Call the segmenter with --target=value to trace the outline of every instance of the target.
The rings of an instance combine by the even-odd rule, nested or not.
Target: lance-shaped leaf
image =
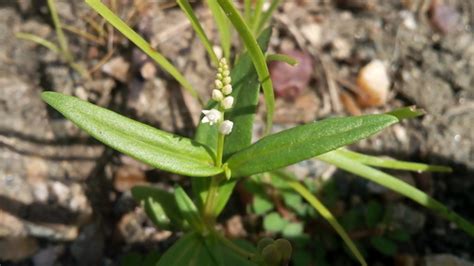
[[[189,176],[209,176],[221,173],[223,170],[214,166],[214,158],[211,151],[204,145],[184,137],[171,134],[133,120],[106,109],[81,100],[77,98],[53,92],[43,92],[41,98],[78,126],[103,143],[121,152],[137,159],[150,165],[166,171]]]
[[[395,116],[384,114],[353,117],[339,118],[333,118],[296,127],[268,136],[245,149],[236,153],[230,157],[227,163],[232,172],[232,177],[236,177],[247,176],[276,169],[299,162],[349,144],[365,138],[399,121]]]

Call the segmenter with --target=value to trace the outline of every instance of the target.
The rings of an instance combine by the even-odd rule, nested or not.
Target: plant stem
[[[215,208],[215,201],[217,197],[219,186],[219,184],[222,179],[222,175],[217,175],[212,177],[204,207],[204,219],[206,223],[212,227],[215,222],[214,210]],[[224,138],[225,138],[224,134],[218,133],[217,147],[216,164],[217,168],[222,166],[222,161],[224,145]]]
[[[54,0],[48,0],[48,7],[50,11],[52,20],[54,25],[59,44],[62,53],[66,60],[70,63],[73,61],[73,58],[69,51],[68,44],[65,36],[62,30],[61,24],[59,18]]]

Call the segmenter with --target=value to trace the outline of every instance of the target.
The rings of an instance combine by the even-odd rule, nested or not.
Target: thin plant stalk
[[[360,264],[366,266],[367,263],[355,244],[344,229],[339,223],[329,210],[325,207],[323,203],[316,198],[309,190],[293,177],[286,173],[280,171],[276,172],[274,176],[278,177],[282,179],[294,190],[299,194],[315,209],[324,217],[339,235],[343,240]]]
[[[264,12],[263,13],[261,18],[257,27],[257,34],[262,31],[265,26],[266,23],[268,22],[279,5],[281,1],[282,0],[272,0],[269,9]]]
[[[238,11],[230,0],[217,0],[227,16],[234,26],[243,40],[245,46],[248,51],[256,70],[263,89],[267,112],[266,117],[266,128],[265,133],[268,134],[271,130],[273,122],[274,108],[275,101],[273,87],[270,77],[264,54],[260,48],[256,40],[251,31]]]
[[[258,27],[260,23],[262,14],[264,1],[262,0],[256,0],[255,8],[253,16],[251,20],[252,22],[251,24],[253,33],[256,37],[258,34]]]
[[[193,11],[191,6],[187,0],[178,0],[177,3],[188,18],[191,23],[192,26],[200,40],[204,46],[211,60],[215,66],[217,66],[219,60],[212,47],[212,45],[203,28],[201,24]]]
[[[106,6],[98,0],[86,0],[86,3],[90,6],[114,27],[126,36],[125,37],[131,41],[136,45],[145,53],[149,56],[159,65],[172,76],[194,97],[203,103],[197,92],[189,82],[163,55],[151,47],[151,45],[136,32],[131,28],[122,20],[111,10]]]
[[[216,0],[207,0],[208,5],[212,13],[217,26],[219,33],[220,40],[221,46],[223,50],[224,56],[229,63],[230,61],[230,55],[231,43],[232,33],[229,21],[223,11],[220,7]]]
[[[432,198],[422,191],[395,177],[342,155],[341,153],[334,152],[330,152],[316,157],[321,160],[334,165],[339,168],[367,179],[371,181],[395,191],[396,192],[409,198],[423,206],[430,209],[450,221],[453,222],[470,235],[474,237],[474,225],[456,213],[450,210],[440,202]]]

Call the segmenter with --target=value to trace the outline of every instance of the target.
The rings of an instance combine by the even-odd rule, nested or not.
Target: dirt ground
[[[192,137],[199,116],[199,104],[171,78],[117,32],[105,25],[103,34],[96,32],[88,21],[104,22],[81,1],[57,0],[58,9],[62,22],[71,27],[66,32],[74,59],[93,73],[91,80],[85,80],[69,67],[58,55],[43,47],[14,37],[17,32],[29,32],[55,42],[54,28],[45,1],[29,0],[0,0],[0,265],[118,265],[121,254],[132,251],[145,252],[155,249],[164,250],[178,237],[169,232],[154,228],[143,212],[132,199],[129,190],[133,185],[151,183],[171,188],[177,182],[189,184],[186,178],[157,171],[101,145],[42,102],[39,95],[43,90],[52,90],[77,96],[165,130]],[[355,150],[407,160],[452,166],[454,170],[451,174],[394,173],[436,198],[469,220],[474,222],[474,65],[474,1],[456,0],[369,0],[284,0],[272,20],[273,32],[270,50],[274,52],[302,52],[310,67],[306,83],[289,86],[278,84],[282,97],[278,97],[275,130],[331,116],[383,112],[402,106],[415,105],[426,110],[426,116],[401,123],[353,146]],[[185,17],[173,1],[162,0],[118,1],[118,13],[183,73],[204,98],[209,97],[214,72],[205,51]],[[345,183],[359,182],[388,205],[399,206],[403,211],[398,220],[414,235],[392,258],[369,253],[370,265],[474,265],[474,240],[454,225],[413,203],[337,171]],[[365,107],[358,101],[357,74],[363,66],[375,59],[383,61],[391,81],[387,101],[379,107]],[[199,0],[192,4],[213,42],[218,44],[218,35],[210,12]],[[311,161],[293,167],[298,175],[317,178],[327,167]],[[358,192],[349,188],[350,195],[340,200],[347,205]],[[231,216],[227,211],[222,220],[225,226]],[[235,47],[242,47],[236,38]],[[245,208],[237,214],[244,216]]]

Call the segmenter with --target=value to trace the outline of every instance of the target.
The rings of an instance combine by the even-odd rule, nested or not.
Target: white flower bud
[[[222,80],[223,76],[221,73],[217,73],[216,75],[216,79],[221,80]]]
[[[219,111],[215,109],[210,109],[212,110],[203,110],[202,112],[205,116],[201,119],[202,123],[208,123],[212,126],[215,123],[219,122],[219,119],[220,121],[222,115]]]
[[[225,85],[227,85],[231,83],[231,77],[227,76],[225,76],[222,80]]]
[[[223,76],[225,77],[230,76],[230,71],[228,70],[224,70],[222,73]]]
[[[220,102],[224,97],[223,93],[219,90],[215,89],[212,92],[212,99],[218,102]]]
[[[232,96],[228,96],[224,98],[221,103],[222,107],[227,110],[228,109],[232,108],[233,107],[234,99]]]
[[[224,85],[221,80],[217,79],[215,81],[215,85],[218,89],[222,89],[222,88]]]
[[[227,64],[226,58],[221,58],[219,62],[220,66],[228,65]]]
[[[228,135],[232,132],[233,124],[233,122],[228,120],[226,120],[222,122],[219,128],[219,131],[221,134]]]
[[[226,84],[228,85],[223,86],[222,91],[224,95],[230,95],[232,92],[232,85],[230,84]]]

